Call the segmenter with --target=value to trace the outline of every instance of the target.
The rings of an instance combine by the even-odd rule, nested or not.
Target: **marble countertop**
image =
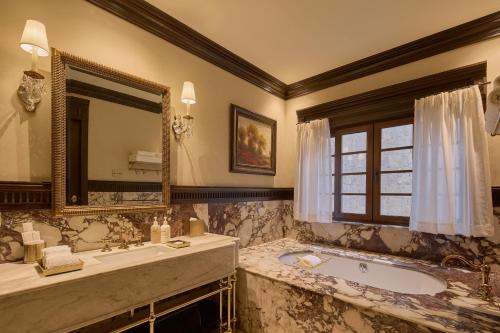
[[[84,266],[82,270],[75,271],[46,277],[42,274],[37,264],[25,264],[21,262],[11,263],[5,263],[0,265],[0,299],[28,292],[78,280],[102,274],[135,267],[154,262],[166,260],[176,257],[187,256],[215,248],[219,246],[224,246],[231,242],[236,244],[235,248],[238,249],[238,238],[207,233],[203,236],[191,238],[186,236],[173,238],[173,240],[180,239],[189,241],[192,244],[188,247],[176,249],[162,244],[152,244],[147,241],[143,247],[130,246],[129,250],[121,250],[114,247],[112,251],[104,253],[99,250],[81,252],[75,254],[84,262]],[[153,246],[160,246],[170,249],[164,255],[146,258],[141,261],[131,261],[127,263],[102,263],[95,258],[96,256],[131,251],[135,249],[142,249]]]
[[[311,291],[328,295],[345,302],[359,307],[373,310],[444,332],[500,332],[500,297],[495,297],[490,301],[484,301],[476,296],[475,292],[480,282],[481,274],[454,268],[442,268],[438,265],[429,262],[339,248],[321,246],[309,244],[302,244],[295,240],[289,239],[283,239],[240,250],[240,256],[239,267],[245,271]],[[448,286],[446,290],[433,296],[427,295],[416,295],[399,293],[360,284],[342,279],[314,273],[306,269],[282,264],[278,258],[282,253],[308,250],[321,248],[323,253],[371,261],[377,261],[425,272],[446,279]],[[494,295],[500,295],[500,277],[496,274],[490,274]]]

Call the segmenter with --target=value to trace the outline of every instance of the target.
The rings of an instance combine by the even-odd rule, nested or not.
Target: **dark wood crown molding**
[[[164,12],[143,0],[86,0],[89,2],[100,7],[113,14],[199,57],[247,81],[281,98],[285,98],[286,94],[286,84],[247,61],[216,43]]]
[[[293,200],[293,188],[266,188],[244,187],[208,187],[186,186],[172,186],[171,189],[172,197],[171,203],[192,203],[237,202],[260,201],[285,200]]]
[[[143,0],[85,0],[201,58],[261,88],[281,98],[289,99],[312,93],[333,86],[439,54],[482,41],[500,36],[500,11],[491,14],[416,40],[308,78],[296,82],[288,85],[199,33],[166,13]]]
[[[177,186],[173,185],[170,190],[171,202],[173,204],[214,203],[225,203],[259,201],[288,200],[293,200],[293,188],[270,188],[248,187],[215,187],[193,186]],[[51,182],[14,182],[0,181],[0,212],[5,211],[26,211],[42,209],[51,209]],[[96,181],[91,179],[89,182],[89,191],[106,192],[162,192],[161,183],[149,182]]]
[[[288,85],[286,97],[288,99],[304,95],[343,83],[416,61],[465,46],[500,36],[500,10],[494,13],[480,18],[402,45],[325,72]]]
[[[49,209],[51,208],[51,182],[32,182],[10,181],[0,181],[0,211],[17,210]]]
[[[138,97],[95,85],[72,79],[66,79],[66,93],[72,93],[95,98],[143,110],[155,113],[161,114],[162,110],[162,104]]]
[[[413,116],[414,106],[414,100],[432,94],[452,89],[460,88],[485,80],[487,65],[485,61],[480,63],[471,65],[435,74],[351,96],[310,107],[297,111],[299,122],[308,121],[316,119],[329,118],[332,129],[375,121],[385,120]]]

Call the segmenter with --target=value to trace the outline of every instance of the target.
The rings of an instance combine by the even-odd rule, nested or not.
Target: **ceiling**
[[[417,39],[492,13],[500,9],[500,0],[319,0],[146,0],[150,3],[224,47],[286,83],[289,84]]]

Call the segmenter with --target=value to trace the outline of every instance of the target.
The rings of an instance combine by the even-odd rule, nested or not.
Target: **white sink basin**
[[[153,246],[139,249],[135,249],[123,252],[116,253],[112,253],[101,255],[95,256],[95,259],[103,263],[121,264],[149,259],[162,256],[171,251],[172,250],[163,246]]]

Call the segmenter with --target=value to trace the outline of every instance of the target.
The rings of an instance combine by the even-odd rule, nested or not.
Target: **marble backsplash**
[[[205,221],[208,232],[240,237],[240,247],[247,247],[286,237],[293,238],[303,242],[313,242],[368,251],[433,261],[438,262],[446,255],[456,253],[492,264],[494,271],[500,271],[500,223],[496,225],[496,235],[492,238],[477,238],[439,235],[411,232],[406,228],[342,223],[308,223],[293,220],[293,201],[258,201],[254,202],[212,203],[173,205],[173,215],[170,223],[173,237],[186,234],[186,224],[190,217],[196,217]],[[23,257],[22,241],[20,232],[22,222],[30,221],[34,223],[34,228],[41,231],[42,238],[46,240],[48,246],[74,243],[77,252],[103,247],[103,238],[110,237],[116,246],[120,238],[120,227],[125,226],[132,226],[136,232],[142,231],[145,241],[149,239],[149,230],[155,216],[162,222],[163,218],[162,213],[137,213],[54,218],[49,210],[17,211],[0,213],[0,263],[19,260]],[[494,211],[500,217],[500,206]]]
[[[495,226],[495,235],[490,238],[479,238],[459,236],[437,235],[410,231],[404,227],[368,225],[351,223],[313,223],[294,221],[292,228],[286,230],[286,237],[293,238],[303,242],[317,243],[348,248],[425,260],[439,262],[448,254],[459,254],[474,260],[478,263],[482,261],[491,265],[493,270],[500,272],[500,223],[498,219],[500,215],[500,207],[495,207],[495,213],[497,220]]]
[[[120,230],[122,226],[132,226],[136,232],[141,231],[144,235],[144,241],[149,240],[149,230],[155,216],[162,222],[163,218],[162,213],[138,213],[84,216],[61,218],[52,217],[50,210],[39,210],[35,211],[23,211],[1,212],[0,217],[0,263],[22,260],[23,256],[22,237],[21,238],[22,223],[30,221],[34,223],[34,229],[40,231],[42,239],[46,240],[48,246],[60,244],[74,244],[76,252],[101,248],[105,237],[111,238],[114,245],[118,244],[120,237]],[[290,229],[293,223],[291,201],[258,201],[257,202],[213,203],[172,205],[173,210],[170,224],[173,237],[185,234],[186,224],[190,217],[196,217],[205,221],[208,232],[241,237],[240,247],[255,245],[284,237],[285,230]]]

